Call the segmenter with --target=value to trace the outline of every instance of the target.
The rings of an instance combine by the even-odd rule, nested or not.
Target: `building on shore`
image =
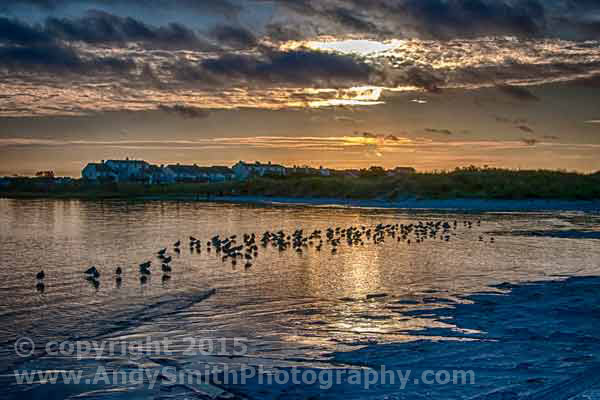
[[[195,164],[189,165],[173,164],[175,165],[168,165],[165,169],[166,173],[170,175],[174,181],[179,182],[221,182],[234,179],[235,175],[231,168],[224,166],[220,166],[202,167]]]
[[[96,182],[119,182],[119,177],[118,173],[104,163],[91,163],[87,164],[82,171],[82,178],[89,181]]]
[[[322,176],[326,177],[327,176],[331,176],[331,171],[328,169],[321,166],[319,168],[315,168],[308,166],[299,166],[295,165],[290,168],[286,168],[286,175],[293,176]]]
[[[236,179],[241,180],[245,180],[252,176],[286,176],[288,170],[284,166],[277,164],[272,164],[271,162],[265,163],[256,162],[254,163],[247,163],[243,161],[240,161],[232,167],[235,174]]]
[[[382,176],[392,176],[415,173],[415,169],[411,167],[398,167],[392,170],[385,170],[381,167],[372,167],[368,170],[331,170],[323,167],[315,168],[308,166],[297,166],[287,167],[278,164],[257,162],[251,163],[240,161],[231,168],[224,166],[207,166],[175,164],[157,166],[142,160],[132,160],[128,159],[122,160],[109,160],[98,163],[89,163],[82,171],[82,179],[92,182],[134,182],[150,184],[166,184],[178,182],[185,183],[201,183],[222,182],[235,179],[244,180],[254,176],[263,177],[283,177],[287,176],[306,177],[327,177],[331,176],[346,177],[359,177],[364,175],[366,171],[372,174],[378,173]]]

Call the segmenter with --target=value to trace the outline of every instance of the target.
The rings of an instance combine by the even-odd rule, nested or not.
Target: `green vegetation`
[[[68,198],[175,198],[179,197],[204,199],[208,196],[249,196],[357,199],[381,199],[390,200],[406,198],[437,199],[465,198],[500,199],[560,199],[583,200],[600,199],[600,173],[586,174],[547,170],[527,171],[469,167],[447,172],[414,173],[392,176],[377,174],[362,174],[358,177],[337,176],[327,177],[256,178],[243,182],[173,184],[169,185],[119,184],[89,184],[82,181],[60,184],[44,184],[44,180],[34,179],[23,179],[0,191],[0,197],[45,197]]]

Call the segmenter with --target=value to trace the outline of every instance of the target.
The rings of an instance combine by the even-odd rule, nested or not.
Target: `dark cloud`
[[[184,118],[192,119],[196,119],[207,118],[210,114],[210,112],[204,109],[179,104],[173,105],[166,105],[160,104],[157,109],[164,112],[176,114]]]
[[[538,140],[534,138],[522,138],[521,141],[525,144],[529,146],[533,146],[539,143],[539,140]]]
[[[473,0],[408,0],[401,3],[397,11],[406,15],[418,25],[417,31],[422,35],[437,38],[474,37],[492,35],[508,35],[531,36],[541,34],[545,24],[545,9],[540,2],[535,0],[497,1]]]
[[[432,72],[424,69],[418,68],[412,68],[405,72],[404,81],[409,84],[425,90],[431,93],[440,93],[441,91],[440,86],[444,84],[444,80]]]
[[[515,99],[522,101],[539,101],[540,99],[529,90],[523,87],[518,86],[506,85],[498,85],[497,88],[503,93]]]
[[[100,11],[90,11],[86,16],[77,19],[65,18],[47,18],[44,29],[46,34],[56,39],[67,41],[81,41],[93,44],[122,44],[128,42],[140,42],[152,48],[202,50],[208,50],[212,48],[207,42],[199,38],[194,31],[182,25],[174,23],[158,27],[152,26],[130,17],[122,17]]]
[[[495,120],[500,123],[505,123],[509,124],[522,125],[527,124],[527,120],[523,118],[510,118],[502,116],[495,116]]]
[[[354,131],[354,135],[360,136],[367,139],[375,139],[379,141],[381,145],[382,144],[387,141],[396,142],[400,140],[400,138],[395,135],[391,134],[386,135],[382,134],[378,134],[366,131],[362,132]]]
[[[526,125],[520,125],[516,127],[524,132],[529,133],[533,133],[536,131],[530,127]]]
[[[243,11],[263,7],[265,13],[272,13],[276,22],[269,30],[268,34],[279,37],[289,37],[291,32],[295,32],[301,35],[333,35],[351,33],[386,38],[411,37],[445,39],[498,36],[582,38],[597,38],[600,28],[600,22],[594,16],[600,7],[596,0],[379,0],[371,0],[367,3],[363,0],[149,0],[142,2],[135,0],[3,0],[0,10],[6,13],[36,7],[43,12],[58,13],[74,5],[90,9],[109,9],[116,6],[132,15],[140,15],[145,8],[170,15],[176,14],[213,15],[233,22]],[[264,31],[261,26],[255,33]]]
[[[376,73],[375,68],[352,56],[308,50],[286,51],[267,50],[265,54],[257,55],[227,54],[218,58],[206,59],[187,73],[188,77],[196,77],[204,79],[206,75],[214,77],[224,82],[239,81],[272,85],[283,84],[310,86],[344,87],[360,83],[368,83]],[[185,76],[180,73],[180,77]]]
[[[424,130],[429,133],[441,134],[448,135],[448,136],[453,134],[453,132],[451,130],[447,129],[440,129],[432,128],[428,128]]]
[[[234,48],[246,48],[255,47],[257,44],[257,40],[253,33],[242,27],[227,26],[223,25],[217,25],[211,32],[211,36],[215,38],[219,43]]]
[[[376,32],[379,28],[374,24],[360,17],[356,9],[352,10],[345,8],[338,7],[324,12],[325,16],[334,22],[339,24],[352,31],[361,32]]]
[[[41,44],[45,44],[53,40],[52,38],[39,28],[33,27],[18,20],[0,17],[0,42],[24,45]]]
[[[0,6],[0,11],[7,12],[16,9],[26,7],[36,7],[43,11],[58,11],[72,5],[83,5],[90,8],[107,7],[118,5],[124,7],[139,7],[163,10],[167,9],[171,9],[202,14],[213,14],[224,15],[230,17],[236,16],[242,9],[242,7],[228,0],[145,0],[141,2],[138,0],[3,0]]]
[[[135,67],[135,62],[127,58],[105,57],[90,55],[83,57],[77,52],[70,47],[52,44],[45,46],[4,46],[0,47],[0,69],[18,73],[23,72],[47,72],[60,74],[67,73],[91,73],[95,74],[110,73],[125,74],[131,72]]]
[[[359,132],[355,132],[355,134],[357,134],[365,138],[371,138],[375,139],[379,137],[379,135],[369,132],[365,132],[367,131],[360,133]]]

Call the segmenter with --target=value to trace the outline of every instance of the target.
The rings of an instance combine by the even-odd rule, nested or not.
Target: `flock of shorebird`
[[[259,243],[264,250],[271,246],[281,252],[292,250],[300,255],[311,248],[318,252],[328,249],[333,256],[344,243],[349,246],[362,246],[370,242],[376,245],[382,245],[386,240],[404,243],[408,245],[421,243],[427,240],[449,241],[456,230],[461,226],[471,229],[474,222],[466,220],[461,222],[455,221],[431,221],[406,224],[379,224],[374,227],[358,226],[328,228],[324,231],[316,230],[306,234],[301,228],[288,235],[283,229],[276,232],[266,231],[258,241],[255,233],[222,237],[217,235],[204,242],[192,236],[189,237],[189,249],[191,253],[201,253],[203,246],[208,254],[215,253],[223,263],[230,261],[234,268],[239,260],[243,263],[245,269],[250,269],[259,255]],[[168,254],[168,248],[162,248],[155,253],[162,272],[162,282],[165,283],[171,279],[173,255]],[[153,271],[153,262],[149,260],[139,264],[139,278],[141,285],[146,284]],[[100,285],[100,270],[93,266],[84,271],[85,279],[97,289]],[[37,289],[43,293],[45,273],[43,270],[37,273]],[[120,266],[113,271],[117,286],[121,286],[123,270]],[[182,242],[179,240],[172,245],[173,252],[177,255],[181,253]],[[477,239],[483,243],[484,238],[481,234]],[[475,225],[480,226],[482,221],[476,220]],[[489,237],[489,243],[493,243],[495,238]]]

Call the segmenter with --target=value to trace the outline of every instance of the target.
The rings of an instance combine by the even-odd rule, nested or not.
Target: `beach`
[[[415,398],[484,399],[588,399],[598,395],[597,368],[599,277],[598,215],[592,203],[545,203],[545,209],[475,211],[457,208],[458,203],[425,203],[432,208],[410,209],[374,206],[378,203],[341,204],[325,200],[306,204],[293,199],[269,198],[219,198],[209,202],[194,199],[112,200],[1,199],[0,263],[7,278],[0,286],[0,349],[4,398],[93,399],[170,398],[231,399],[411,399]],[[250,266],[234,261],[206,245],[216,236],[247,241],[256,232],[258,248]],[[156,252],[164,247],[170,261],[168,272],[162,271]],[[277,241],[288,242],[285,231],[305,245],[278,248]],[[21,355],[15,351],[24,340],[36,349],[30,354]],[[143,261],[152,261],[151,273],[140,281]],[[44,268],[43,289],[36,287],[36,272]],[[63,373],[80,374],[80,380],[67,383]],[[97,267],[97,279],[85,274],[90,265]],[[361,239],[343,240],[342,231]],[[170,348],[154,347],[166,340]],[[118,265],[124,271],[117,277],[114,271]],[[111,344],[124,351],[108,351]],[[269,231],[265,246],[259,241]],[[182,242],[179,252],[173,245]]]

